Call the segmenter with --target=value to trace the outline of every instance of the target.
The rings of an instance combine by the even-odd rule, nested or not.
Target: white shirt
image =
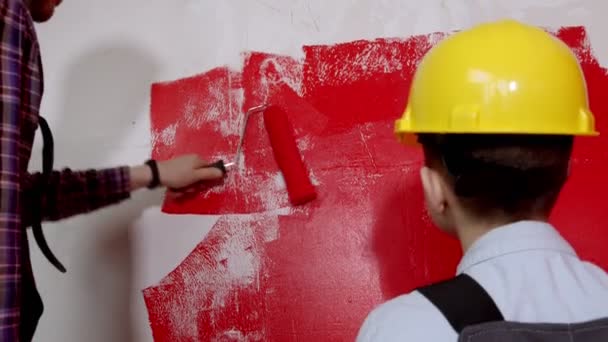
[[[472,277],[489,293],[506,320],[522,322],[574,323],[608,316],[608,275],[596,265],[580,260],[573,249],[551,225],[539,222],[523,221],[492,230],[477,240],[466,253],[458,266],[457,273],[465,273]],[[379,306],[366,319],[359,333],[357,342],[457,341],[458,335],[439,311],[420,292],[415,291],[391,300]]]

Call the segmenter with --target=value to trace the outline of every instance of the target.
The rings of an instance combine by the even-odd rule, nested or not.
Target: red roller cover
[[[315,189],[310,180],[308,171],[301,157],[300,152],[297,146],[294,133],[287,116],[284,110],[277,106],[271,106],[264,111],[264,122],[269,138],[275,159],[283,175],[286,185],[290,201],[294,205],[301,205],[315,199],[317,195]]]

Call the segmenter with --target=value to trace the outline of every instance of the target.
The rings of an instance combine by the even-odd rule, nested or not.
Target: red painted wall
[[[170,213],[221,214],[220,218],[209,234],[184,261],[159,284],[143,290],[155,341],[352,341],[367,313],[377,304],[422,285],[452,276],[461,254],[457,243],[434,228],[424,211],[418,173],[421,157],[417,150],[399,145],[392,134],[393,123],[405,107],[412,75],[420,58],[445,34],[438,33],[406,39],[359,41],[329,46],[304,46],[304,60],[261,53],[247,53],[242,71],[219,68],[190,78],[152,85],[152,123],[155,158],[167,158],[177,153],[194,152],[210,158],[234,158],[245,108],[267,102],[284,106],[296,131],[300,149],[318,187],[319,199],[309,205],[280,213],[275,210],[289,206],[260,115],[250,118],[245,138],[243,168],[230,172],[224,183],[202,190],[197,196],[181,202],[165,201],[164,210]],[[553,220],[582,256],[608,268],[607,233],[608,207],[605,200],[608,184],[604,178],[608,168],[608,102],[604,93],[608,86],[606,72],[593,57],[583,27],[560,29],[556,34],[573,48],[582,63],[589,87],[590,99],[602,137],[577,140],[571,178],[559,202]]]

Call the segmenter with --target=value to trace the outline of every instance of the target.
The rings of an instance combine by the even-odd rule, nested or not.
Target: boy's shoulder
[[[456,341],[457,335],[448,322],[435,306],[416,290],[408,294],[399,296],[380,305],[369,314],[359,332],[356,342],[430,341]]]

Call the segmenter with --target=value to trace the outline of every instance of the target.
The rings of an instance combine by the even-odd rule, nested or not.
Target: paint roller
[[[299,205],[304,204],[315,199],[317,195],[315,189],[310,180],[308,171],[301,157],[300,151],[297,146],[293,129],[284,110],[277,106],[269,106],[264,112],[264,124],[268,135],[275,159],[283,175],[286,185],[290,201],[294,205]]]
[[[209,165],[211,167],[217,167],[225,173],[227,168],[238,165],[242,148],[245,132],[250,115],[257,112],[263,112],[264,125],[268,135],[273,152],[274,157],[284,178],[290,202],[293,205],[301,205],[313,200],[317,197],[316,191],[310,180],[307,169],[303,161],[299,150],[297,146],[294,132],[286,113],[283,109],[278,106],[263,105],[250,108],[246,113],[245,119],[238,146],[235,161],[226,164],[221,160]]]

